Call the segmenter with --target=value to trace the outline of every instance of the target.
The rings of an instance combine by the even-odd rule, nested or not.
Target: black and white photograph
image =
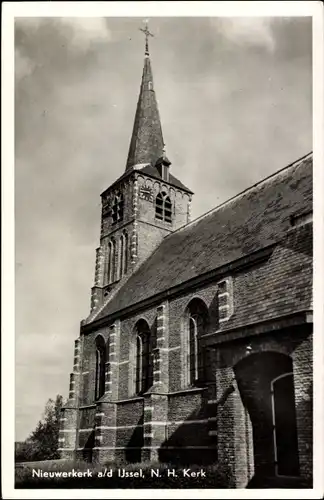
[[[200,498],[217,489],[228,498],[238,488],[244,498],[266,497],[274,489],[282,495],[294,489],[296,498],[318,498],[321,437],[315,411],[323,411],[322,392],[316,396],[323,359],[321,312],[320,263],[314,269],[314,255],[322,257],[323,221],[312,231],[323,206],[322,132],[315,119],[316,97],[314,80],[316,15],[324,16],[319,2],[290,2],[301,6],[299,14],[275,8],[287,2],[255,2],[269,8],[253,11],[253,2],[231,2],[224,15],[216,9],[225,2],[124,2],[106,2],[101,14],[88,2],[66,2],[66,12],[54,2],[27,2],[11,12],[6,45],[11,50],[3,65],[12,65],[12,77],[3,89],[4,100],[14,101],[14,113],[7,123],[13,152],[3,168],[12,181],[12,203],[2,216],[12,215],[8,237],[12,236],[12,277],[2,281],[13,287],[2,306],[12,323],[3,335],[11,337],[10,352],[3,354],[3,382],[12,399],[12,439],[5,440],[12,457],[6,464],[13,482],[8,498],[63,498],[63,493],[85,499],[102,490],[104,496],[150,494],[162,499],[164,490],[191,490]]]

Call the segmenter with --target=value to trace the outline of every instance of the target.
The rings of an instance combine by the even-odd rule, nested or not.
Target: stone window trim
[[[218,291],[217,289],[218,307],[218,321],[220,326],[225,322],[229,320],[233,314],[234,310],[233,284],[233,280],[231,276],[227,276],[229,277],[224,278],[217,283]]]

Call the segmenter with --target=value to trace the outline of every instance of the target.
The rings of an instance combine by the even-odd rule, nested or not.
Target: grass
[[[201,467],[200,465],[183,466],[150,462],[145,462],[134,464],[120,465],[106,464],[106,466],[90,464],[86,462],[77,462],[57,460],[38,462],[16,466],[15,475],[15,487],[20,489],[85,488],[100,488],[104,489],[115,488],[124,489],[135,488],[233,488],[231,477],[227,469],[218,464],[210,465]],[[143,477],[118,477],[118,469],[124,469],[128,474],[137,473],[142,470]],[[206,477],[199,475],[195,477],[186,477],[185,472],[188,468],[192,472],[204,471]],[[86,477],[63,477],[64,472],[66,476],[73,471],[85,473]],[[159,477],[154,476],[150,470],[159,470]],[[35,473],[38,469],[42,471],[43,477],[38,477]],[[107,477],[107,473],[111,471],[112,477]],[[44,477],[47,474],[55,477]],[[172,475],[173,470],[178,477]]]

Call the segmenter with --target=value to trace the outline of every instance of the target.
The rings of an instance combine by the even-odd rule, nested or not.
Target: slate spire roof
[[[145,54],[144,65],[141,84],[131,139],[126,166],[126,171],[131,170],[135,165],[142,164],[150,164],[154,167],[156,162],[164,153],[164,144],[160,119],[156,97],[153,84],[153,77],[149,53],[147,32],[143,30],[146,35],[145,46]]]

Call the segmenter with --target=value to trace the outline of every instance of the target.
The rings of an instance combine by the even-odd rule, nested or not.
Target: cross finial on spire
[[[149,56],[149,52],[148,37],[151,36],[153,37],[154,35],[151,33],[150,32],[148,28],[148,21],[146,21],[145,28],[139,28],[139,30],[143,32],[145,35],[145,55],[148,56]]]

